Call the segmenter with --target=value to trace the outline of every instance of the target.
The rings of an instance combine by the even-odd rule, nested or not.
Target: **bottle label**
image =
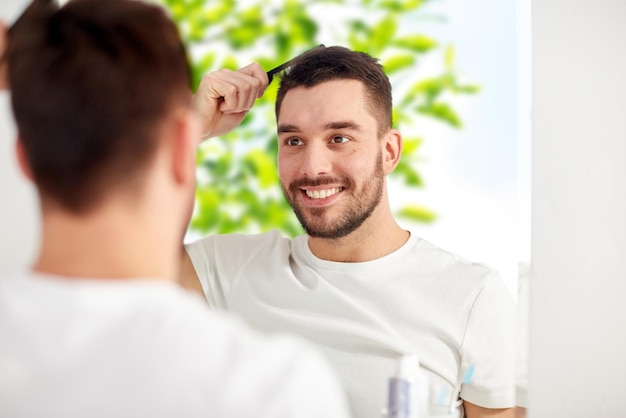
[[[416,409],[416,397],[414,391],[414,386],[412,382],[407,380],[393,378],[389,380],[388,413],[388,418],[415,418],[419,415]]]

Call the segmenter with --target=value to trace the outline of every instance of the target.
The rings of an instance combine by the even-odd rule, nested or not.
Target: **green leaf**
[[[445,50],[444,57],[444,62],[447,69],[452,69],[455,65],[455,49],[452,45],[448,45]]]
[[[235,16],[235,23],[228,28],[227,33],[227,39],[229,43],[233,48],[238,49],[251,46],[263,32],[263,28],[264,24],[261,7],[260,5],[253,5],[253,6],[246,8]]]
[[[408,0],[403,2],[398,0],[384,0],[380,2],[380,7],[394,12],[406,12],[414,10],[422,6],[425,1],[423,0]]]
[[[191,219],[190,228],[204,232],[208,232],[217,225],[217,217],[213,210],[218,207],[220,200],[220,196],[216,190],[212,188],[198,188],[196,191],[196,206],[198,213]]]
[[[460,128],[462,126],[462,122],[457,114],[447,103],[440,103],[434,103],[428,106],[422,106],[418,108],[418,111],[424,114],[428,115],[445,122],[450,125],[456,128]]]
[[[197,21],[191,21],[188,26],[188,30],[187,34],[189,42],[198,42],[203,40],[205,32],[205,25],[203,25]]]
[[[182,20],[186,17],[186,9],[182,3],[178,2],[170,2],[172,3],[167,5],[169,9],[170,13],[171,16],[174,21],[178,22]]]
[[[214,2],[207,8],[202,12],[202,16],[208,23],[213,24],[218,23],[224,21],[227,16],[232,13],[235,5],[234,1],[220,1],[218,2]]]
[[[386,73],[389,75],[398,71],[404,69],[413,65],[415,61],[415,56],[411,54],[400,54],[391,57],[383,61],[382,65]]]
[[[212,69],[214,64],[215,58],[215,52],[208,52],[201,58],[192,66],[192,90],[195,92],[203,76]]]
[[[409,95],[424,95],[429,103],[437,98],[446,87],[447,83],[440,77],[437,78],[432,78],[423,80],[417,83],[409,89]]]
[[[395,34],[397,29],[397,19],[392,16],[388,16],[383,19],[373,28],[370,41],[373,49],[373,51],[380,51],[384,49],[387,44],[388,44]]]
[[[407,159],[402,159],[393,172],[393,175],[401,178],[406,186],[415,187],[423,187],[424,184],[420,175],[409,163]]]
[[[408,11],[416,9],[424,5],[428,0],[408,0],[403,3],[403,7],[404,11]]]
[[[397,214],[401,217],[415,221],[427,223],[431,223],[436,220],[436,214],[431,210],[422,206],[416,205],[407,205],[401,209]]]
[[[411,156],[412,155],[417,152],[418,148],[422,145],[423,139],[418,137],[419,138],[404,138],[403,141],[403,155]]]
[[[231,54],[226,57],[222,63],[221,67],[229,69],[234,71],[238,69],[239,67],[238,61],[236,57],[235,56]]]
[[[318,31],[318,27],[316,23],[311,19],[306,16],[301,16],[297,19],[296,23],[303,35],[303,39],[309,41],[315,38]]]
[[[454,91],[458,93],[467,94],[475,94],[481,91],[482,89],[483,88],[479,85],[474,84],[470,85],[459,85],[454,87]]]
[[[253,171],[254,175],[256,175],[262,189],[266,189],[277,184],[277,172],[275,160],[269,157],[267,153],[259,149],[254,149],[246,157],[245,161],[249,163]]]
[[[419,34],[411,34],[398,39],[393,43],[397,46],[410,49],[422,53],[427,52],[437,47],[438,43],[433,39],[429,37]]]

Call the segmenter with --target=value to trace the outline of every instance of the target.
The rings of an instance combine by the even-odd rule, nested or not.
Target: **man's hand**
[[[202,140],[227,133],[234,128],[239,125],[253,105],[256,99],[262,96],[268,84],[268,78],[266,73],[256,62],[236,71],[224,69],[213,72],[203,77],[194,100],[202,119]]]
[[[0,91],[7,90],[8,88],[7,69],[7,65],[5,57],[5,54],[8,47],[8,36],[7,29],[4,23],[0,21]]]

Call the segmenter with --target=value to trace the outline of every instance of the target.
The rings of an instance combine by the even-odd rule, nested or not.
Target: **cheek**
[[[279,177],[282,182],[287,182],[293,177],[293,173],[294,159],[292,158],[287,158],[283,153],[282,155],[279,151],[277,159],[277,165]]]
[[[363,155],[354,154],[343,156],[337,164],[337,169],[358,179],[363,177],[371,173],[376,163],[371,157]]]

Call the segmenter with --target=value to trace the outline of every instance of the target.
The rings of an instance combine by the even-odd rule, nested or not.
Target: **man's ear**
[[[170,142],[171,146],[172,166],[175,181],[180,184],[187,184],[190,182],[195,182],[195,175],[196,167],[195,162],[197,145],[200,134],[200,123],[194,111],[190,109],[181,109],[176,111],[172,119],[170,132],[171,136]]]
[[[400,160],[402,152],[402,137],[399,131],[395,129],[390,129],[385,135],[383,139],[383,147],[382,151],[383,155],[383,168],[385,175],[390,174],[398,164]]]
[[[34,182],[34,180],[32,172],[25,148],[22,140],[18,137],[15,144],[15,153],[20,170],[24,176],[28,178],[29,180]]]

